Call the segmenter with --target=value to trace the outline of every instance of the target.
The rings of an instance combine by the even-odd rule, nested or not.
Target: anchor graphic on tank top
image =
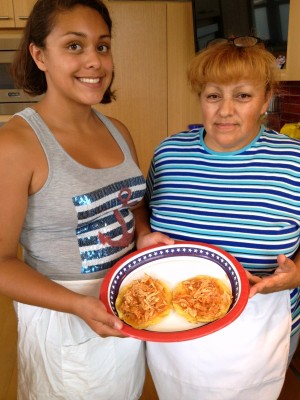
[[[134,236],[134,227],[130,234],[127,229],[126,223],[119,210],[114,210],[114,215],[116,219],[119,223],[122,229],[122,238],[113,240],[109,235],[102,234],[99,230],[98,235],[99,242],[103,244],[107,244],[114,247],[119,247],[128,245],[132,240]],[[118,199],[121,203],[123,207],[128,206],[128,203],[131,198],[132,193],[129,188],[124,188],[119,191]]]

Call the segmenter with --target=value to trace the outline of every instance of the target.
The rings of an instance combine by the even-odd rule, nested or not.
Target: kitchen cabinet
[[[141,168],[145,174],[147,170],[154,148],[167,134],[167,48],[166,25],[166,2],[139,4],[139,2],[115,1],[107,3],[113,23],[112,42],[112,51],[115,68],[115,77],[113,86],[117,99],[110,104],[95,107],[105,114],[118,119],[124,123],[131,133],[136,147]]]
[[[2,0],[0,4],[0,27],[3,28],[15,27],[14,18],[13,0]]]
[[[290,81],[288,80],[296,81],[300,80],[300,60],[299,41],[300,27],[299,23],[300,19],[300,0],[290,0],[289,22],[288,35],[287,49],[286,68],[280,71],[281,73],[281,80],[284,81]]]
[[[194,45],[192,7],[191,1],[138,1],[105,0],[111,14],[113,22],[113,53],[115,65],[115,80],[113,86],[116,91],[117,100],[111,104],[96,106],[104,113],[121,120],[129,129],[135,142],[142,170],[146,174],[154,149],[162,139],[181,130],[186,129],[188,124],[201,123],[201,118],[198,99],[190,90],[186,78],[186,68],[194,53]],[[280,71],[280,77],[281,81],[300,80],[300,61],[299,40],[300,0],[290,0],[287,58],[286,68]],[[26,16],[36,0],[0,0],[0,15],[11,15],[11,22],[16,31],[17,23],[14,22],[14,16]],[[0,27],[9,28],[7,20],[0,19]],[[27,21],[23,19],[18,22],[23,24]]]
[[[25,26],[29,14],[36,0],[1,0],[0,7],[0,28],[21,28]]]
[[[187,64],[194,54],[192,15],[191,2],[145,1],[107,1],[113,23],[113,31],[112,50],[115,67],[115,79],[113,87],[116,91],[117,100],[110,104],[96,106],[104,114],[120,119],[128,128],[132,135],[136,146],[141,169],[146,175],[154,149],[164,138],[181,130],[187,129],[187,124],[201,122],[197,96],[190,91],[186,77]]]
[[[115,68],[115,79],[112,87],[116,92],[117,100],[108,105],[97,105],[96,108],[105,114],[118,119],[124,123],[131,133],[136,147],[142,172],[146,175],[155,147],[166,137],[187,128],[188,124],[201,122],[197,96],[190,91],[186,76],[187,65],[194,54],[192,4],[188,1],[112,1],[104,0],[108,7],[113,21],[112,44],[112,50]]]
[[[178,2],[167,2],[167,45],[168,56],[167,60],[168,70],[168,91],[167,95],[168,113],[167,123],[168,125],[168,136],[180,131],[186,129],[189,124],[196,124],[201,123],[200,105],[198,95],[192,92],[187,81],[187,68],[189,63],[195,54],[192,9],[191,3]]]
[[[24,27],[26,24],[28,17],[33,6],[35,4],[36,0],[13,0],[14,4],[15,25],[17,27]]]

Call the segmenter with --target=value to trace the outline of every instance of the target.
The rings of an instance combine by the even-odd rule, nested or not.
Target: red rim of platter
[[[244,268],[231,254],[216,246],[200,242],[185,241],[181,241],[171,245],[151,246],[131,253],[127,255],[120,260],[109,270],[102,283],[100,291],[100,299],[104,304],[108,312],[113,315],[117,315],[116,310],[113,310],[116,297],[123,280],[130,272],[134,271],[141,266],[145,266],[148,261],[154,262],[155,257],[159,260],[167,256],[176,257],[192,255],[194,258],[196,254],[184,253],[188,250],[200,251],[196,257],[203,258],[209,258],[202,253],[216,255],[222,261],[218,263],[228,275],[232,288],[234,300],[233,304],[228,312],[223,318],[201,326],[192,329],[163,332],[143,329],[139,330],[132,327],[123,322],[122,332],[127,335],[134,338],[147,341],[162,342],[176,342],[194,339],[213,333],[223,328],[233,322],[243,311],[248,301],[249,293],[249,283]],[[111,289],[114,285],[113,283],[116,277],[119,281],[115,293],[111,296]],[[143,257],[147,261],[140,261]],[[173,251],[173,255],[168,254]],[[225,262],[226,266],[221,265]]]

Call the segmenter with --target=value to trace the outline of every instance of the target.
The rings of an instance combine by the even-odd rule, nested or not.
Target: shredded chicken
[[[199,277],[195,277],[182,282],[175,289],[173,293],[173,306],[181,311],[194,322],[202,322],[212,321],[225,315],[230,307],[232,300],[232,296],[229,290],[218,279],[210,277],[200,276]]]
[[[117,310],[124,321],[139,327],[141,326],[146,327],[153,323],[157,322],[157,318],[162,315],[165,315],[171,309],[170,300],[170,294],[168,294],[166,287],[158,279],[154,279],[146,274],[143,278],[135,280],[129,284],[121,294],[121,298],[118,302]]]

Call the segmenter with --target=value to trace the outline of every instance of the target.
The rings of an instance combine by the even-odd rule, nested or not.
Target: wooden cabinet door
[[[0,5],[0,28],[10,28],[15,27],[14,17],[13,0],[1,0]]]
[[[300,80],[300,62],[299,39],[299,31],[300,27],[299,23],[300,19],[300,0],[290,0],[289,20],[288,39],[286,69],[283,73],[281,80]]]
[[[188,129],[188,124],[198,124],[202,122],[202,117],[200,111],[200,104],[198,96],[191,91],[187,78],[187,68],[195,53],[192,11],[192,4],[189,2],[167,2],[167,14],[168,68],[168,136],[180,131]]]
[[[96,106],[103,114],[117,118],[127,126],[133,138],[137,151],[141,169],[146,174],[155,148],[163,138],[167,137],[167,51],[166,2],[118,1],[107,2],[113,22],[112,43],[112,51],[115,68],[115,80],[113,86],[116,92],[117,100],[110,104]]]
[[[13,0],[14,4],[15,25],[15,27],[20,28],[25,26],[29,15],[32,8],[36,1],[37,0]]]

